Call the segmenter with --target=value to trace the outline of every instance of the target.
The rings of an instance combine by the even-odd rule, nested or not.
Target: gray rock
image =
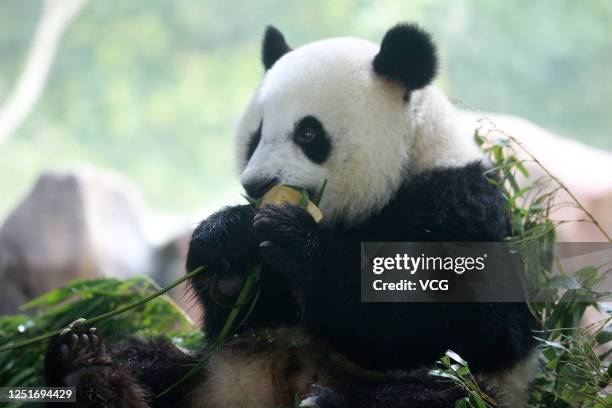
[[[28,300],[76,278],[95,278],[103,276],[126,277],[151,272],[153,260],[153,249],[143,233],[138,212],[134,204],[132,188],[114,174],[81,170],[47,171],[40,176],[32,189],[10,214],[0,229],[0,314],[15,312],[18,306]]]

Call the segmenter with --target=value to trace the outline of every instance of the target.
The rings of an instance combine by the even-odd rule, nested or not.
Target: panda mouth
[[[296,190],[301,191],[303,191],[307,193],[308,199],[312,201],[317,195],[317,191],[313,188],[302,187],[294,186],[290,186]]]
[[[317,195],[317,190],[313,188],[299,187],[300,186],[291,185],[287,185],[280,183],[278,184],[274,184],[277,185],[284,185],[298,191],[305,191],[307,194],[309,200],[314,200]],[[247,197],[251,200],[260,200],[265,195],[265,191],[264,193],[255,197],[247,193]],[[269,187],[269,189],[266,192],[270,190],[274,185]]]
[[[293,189],[300,192],[305,191],[307,194],[309,199],[312,200],[317,196],[317,189],[310,187],[306,187],[293,184],[289,184],[279,183],[275,185],[282,185]],[[271,189],[274,186],[270,186]]]

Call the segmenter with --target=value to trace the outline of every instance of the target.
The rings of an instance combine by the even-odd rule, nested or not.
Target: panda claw
[[[84,349],[88,349],[90,345],[90,343],[89,336],[86,334],[81,334],[80,337],[79,342],[80,340],[80,347],[82,347]]]
[[[69,327],[60,331],[59,335],[51,340],[50,344],[45,357],[45,375],[47,383],[56,386],[66,386],[66,384],[74,384],[79,382],[78,378],[82,369],[99,367],[105,369],[112,364],[112,355],[106,352],[106,348],[104,343],[98,336],[95,329],[77,325],[77,327]],[[83,372],[91,372],[87,370]]]
[[[60,347],[60,352],[61,358],[65,360],[69,358],[70,354],[70,349],[68,345],[64,344],[63,343]]]
[[[104,344],[96,334],[95,328],[89,328],[81,326],[77,324],[71,324],[59,332],[57,336],[51,340],[45,359],[45,373],[47,380],[54,384],[59,385],[65,384],[70,375],[83,367],[100,366],[108,366],[111,362],[111,356],[107,354]]]
[[[61,358],[64,360],[77,360],[87,355],[91,357],[101,356],[105,355],[105,349],[104,345],[96,334],[96,328],[91,328],[84,332],[80,330],[68,327],[64,329],[59,333],[58,338],[59,353]]]
[[[69,346],[71,349],[75,349],[78,346],[79,342],[79,338],[77,334],[72,333],[69,340]]]

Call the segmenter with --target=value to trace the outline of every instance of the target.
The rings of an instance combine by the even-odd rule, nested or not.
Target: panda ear
[[[272,26],[268,26],[265,32],[262,45],[262,61],[266,71],[271,68],[278,59],[291,50],[291,49],[287,44],[282,33],[279,30]]]
[[[382,41],[379,53],[375,57],[373,61],[374,71],[381,76],[399,82],[410,91],[422,88],[427,85],[434,79],[437,69],[437,57],[435,47],[429,34],[414,24],[398,24],[387,31]]]

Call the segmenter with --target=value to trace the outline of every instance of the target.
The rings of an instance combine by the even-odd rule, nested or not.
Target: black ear
[[[262,61],[266,71],[270,69],[278,59],[291,50],[291,49],[287,44],[281,32],[273,26],[268,26],[266,29],[262,45]]]
[[[416,24],[398,24],[387,31],[382,41],[380,49],[373,62],[374,71],[379,75],[398,82],[409,90],[419,89],[427,85],[434,79],[437,69],[437,57],[435,47],[429,34],[422,30]]]

